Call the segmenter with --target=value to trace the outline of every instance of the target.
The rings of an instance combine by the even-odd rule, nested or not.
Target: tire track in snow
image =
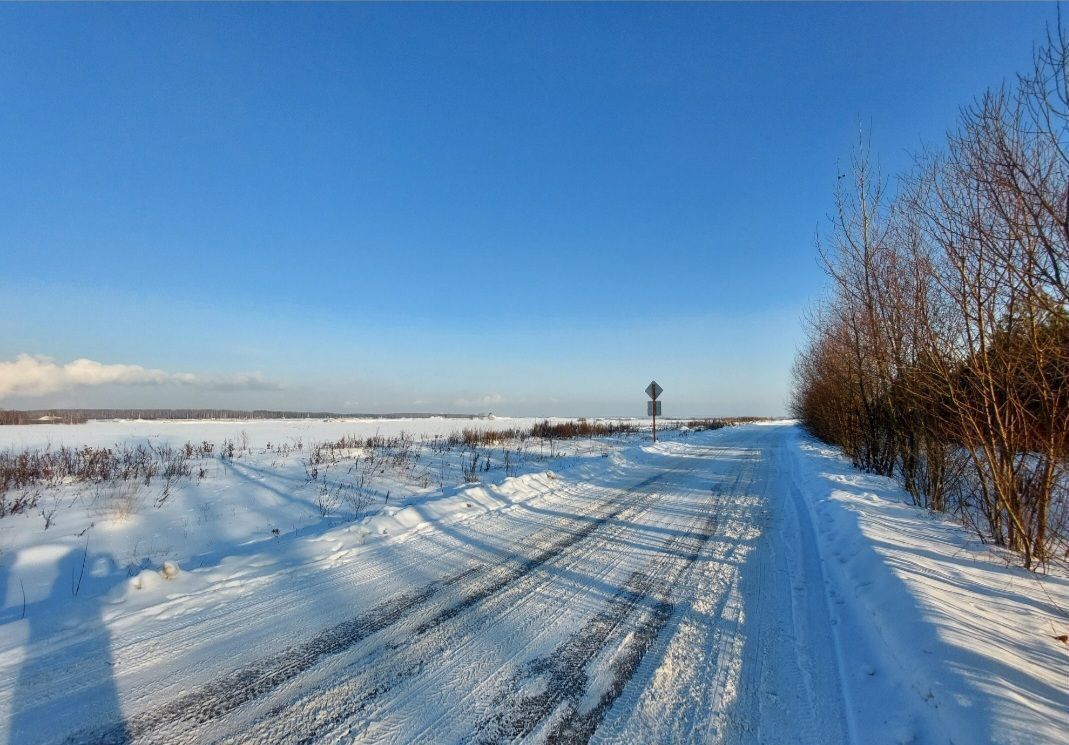
[[[473,661],[464,655],[465,648],[480,637],[483,630],[506,616],[519,617],[522,625],[534,625],[548,608],[538,608],[538,589],[553,582],[552,573],[530,571],[539,567],[552,568],[554,572],[567,571],[618,538],[628,529],[624,522],[632,520],[647,510],[662,494],[638,491],[663,477],[663,472],[623,492],[631,500],[618,500],[609,514],[584,530],[583,541],[573,541],[566,552],[554,551],[552,556],[518,573],[515,567],[503,566],[488,587],[474,589],[467,597],[407,631],[397,631],[403,638],[385,643],[349,666],[354,672],[341,671],[344,681],[326,688],[313,689],[295,701],[285,703],[261,716],[254,727],[242,729],[241,741],[288,742],[336,741],[354,738],[352,730],[377,720],[380,708],[398,703],[395,698],[386,699],[387,694],[425,673],[428,666],[443,658],[456,656],[465,658],[465,668],[472,667]],[[521,627],[512,627],[511,638],[521,633]],[[529,614],[523,612],[524,605],[536,605]],[[406,691],[405,698],[417,695],[415,691]],[[470,613],[478,605],[478,614]]]
[[[615,542],[623,543],[625,534],[635,529],[623,523],[634,523],[654,506],[655,500],[649,498],[635,509],[626,511],[597,534],[597,540],[585,542],[583,546],[554,561],[541,572],[488,600],[480,609],[478,617],[444,640],[449,646],[442,650],[449,655],[463,658],[465,663],[462,672],[468,693],[460,697],[436,690],[439,681],[432,675],[425,675],[388,702],[389,714],[396,720],[415,707],[425,706],[429,699],[437,699],[443,710],[466,711],[478,701],[476,692],[500,679],[516,664],[514,660],[547,636],[555,633],[555,621],[561,617],[560,609],[589,600],[590,586],[607,585],[624,558],[618,551],[613,560],[604,561],[606,548]],[[488,649],[483,632],[507,626],[505,639],[497,638]],[[570,575],[583,578],[582,582],[556,581]],[[503,661],[495,653],[506,647],[510,652]],[[425,734],[421,731],[410,736],[414,743]],[[551,597],[553,605],[544,602]],[[664,494],[656,494],[658,501]]]
[[[117,656],[121,655],[123,673],[127,675],[143,667],[158,666],[164,657],[177,658],[198,638],[206,634],[205,626],[225,626],[233,623],[234,609],[228,604],[204,612],[177,618],[170,629],[165,643],[153,632],[142,632],[138,626],[123,629],[122,648],[115,650]],[[327,592],[333,586],[343,583],[348,587],[367,579],[366,567],[358,564],[340,572],[324,572],[323,567],[333,560],[330,556],[293,566],[284,566],[275,574],[239,580],[244,583],[263,582],[279,583],[279,577],[298,577],[302,588],[310,594]],[[272,615],[280,599],[270,592],[252,594],[241,598],[240,611],[242,618]],[[403,570],[417,563],[426,564],[457,550],[458,546],[442,545],[435,550],[436,554],[414,556],[401,563],[394,562],[389,568]],[[545,494],[569,502],[576,501],[579,495],[570,487],[560,486]],[[186,602],[197,599],[198,595],[213,592],[214,586],[200,592],[182,596],[180,600]],[[425,528],[417,528],[403,538],[407,540],[424,532]]]
[[[236,577],[159,603],[150,610],[140,610],[124,619],[121,606],[107,612],[116,616],[108,622],[110,634],[97,629],[95,638],[76,629],[59,641],[50,638],[48,648],[33,649],[36,667],[48,675],[50,685],[37,687],[32,694],[36,705],[90,691],[100,684],[100,668],[91,664],[69,665],[71,659],[80,657],[79,647],[111,645],[113,669],[125,679],[135,678],[140,671],[167,668],[170,672],[165,678],[137,686],[124,696],[124,709],[136,711],[158,707],[160,702],[182,694],[181,680],[209,680],[227,673],[231,665],[219,667],[212,657],[189,656],[203,638],[224,639],[239,649],[253,649],[258,645],[245,637],[250,633],[261,642],[273,639],[271,619],[282,613],[298,613],[317,593],[330,594],[339,588],[353,596],[369,585],[383,584],[381,574],[371,575],[360,560],[335,569],[329,567],[332,557],[321,557],[294,564],[281,563],[271,574],[250,574],[246,568]],[[420,556],[400,551],[383,570],[401,576],[414,565],[433,565],[438,557],[456,553],[462,546],[442,541],[429,555],[425,547]],[[560,483],[534,498],[536,504],[550,498],[561,510],[591,507],[589,495],[566,483]],[[299,582],[302,592],[298,597],[281,597],[269,587],[279,584],[282,577],[286,583]],[[141,625],[135,621],[149,614],[156,616],[166,614],[170,619],[166,636],[151,624]],[[219,602],[218,590],[226,586],[241,586],[241,594]],[[263,543],[264,565],[276,564],[269,542]],[[402,536],[404,542],[427,532],[421,526]],[[477,521],[491,520],[500,515],[496,510],[473,517]],[[189,605],[207,606],[203,611],[181,613]],[[461,519],[451,525],[467,525],[470,519]],[[10,678],[13,682],[17,668],[10,668]],[[214,571],[224,574],[229,571],[221,566]],[[335,615],[334,621],[341,622],[346,616]],[[504,552],[501,543],[492,550]]]
[[[604,609],[550,653],[528,662],[494,703],[499,712],[478,724],[476,741],[486,743],[522,739],[546,723],[545,740],[551,743],[580,743],[588,741],[603,717],[621,693],[648,650],[672,616],[675,607],[671,600],[672,587],[697,558],[716,528],[719,514],[715,509],[694,532],[668,539],[657,556],[644,569],[633,573]],[[640,619],[626,635],[608,663],[610,676],[605,689],[591,706],[584,706],[584,699],[589,698],[592,663],[602,655],[614,637],[625,631],[624,623],[636,610],[640,610]],[[533,686],[542,689],[535,693],[525,693]],[[550,721],[544,721],[559,709],[559,714]]]
[[[611,587],[614,583],[611,578],[634,553],[635,548],[630,539],[644,533],[638,519],[661,505],[646,503],[641,510],[620,516],[619,522],[627,521],[630,525],[612,525],[598,534],[598,540],[587,545],[586,556],[573,551],[563,566],[554,563],[552,572],[565,579],[548,585],[540,594],[521,587],[495,598],[492,604],[481,609],[480,614],[494,615],[493,626],[487,629],[492,636],[494,627],[506,630],[506,639],[496,638],[488,645],[486,638],[469,634],[465,644],[449,651],[464,654],[464,667],[458,676],[445,670],[433,671],[405,689],[403,695],[390,700],[385,719],[378,729],[412,743],[433,743],[471,737],[455,731],[446,733],[456,713],[473,725],[485,715],[485,708],[505,681],[510,680],[521,663],[529,658],[530,650],[556,646],[549,638],[557,637],[572,608],[589,604],[592,587]],[[442,714],[431,723],[412,721],[412,712],[429,706]],[[640,551],[657,552],[663,548],[659,542],[654,546],[640,547]],[[689,474],[694,468],[672,470],[675,475]],[[581,581],[565,578],[572,573]],[[499,651],[507,648],[508,652],[503,658]],[[614,543],[627,548],[622,553]],[[446,672],[445,680],[438,673]]]
[[[692,565],[685,577],[702,576],[692,581],[680,581],[677,593],[686,595],[659,635],[597,730],[597,738],[612,742],[629,743],[637,741],[633,734],[605,733],[606,726],[628,724],[633,717],[646,717],[648,704],[644,699],[651,691],[662,688],[665,678],[687,687],[688,697],[678,697],[662,689],[656,697],[656,724],[660,729],[655,737],[651,734],[645,739],[666,742],[707,741],[704,737],[695,738],[692,729],[697,724],[687,711],[695,708],[712,713],[717,707],[706,705],[724,685],[724,670],[716,663],[721,654],[731,655],[738,651],[734,642],[738,627],[730,627],[723,618],[723,611],[731,596],[731,578],[735,547],[725,548],[725,542],[720,539],[724,525],[733,523],[740,517],[732,504],[725,502],[719,510],[716,533],[705,548],[702,563],[712,567],[703,571]],[[713,603],[710,613],[704,613],[694,606],[702,589]],[[713,491],[718,499],[725,499],[718,488]]]
[[[662,633],[623,694],[598,729],[594,739],[600,742],[625,743],[648,741],[680,743],[717,741],[726,699],[730,701],[743,644],[740,626],[739,569],[749,551],[747,536],[752,537],[756,506],[761,502],[748,494],[760,468],[763,473],[767,464],[751,453],[745,456],[733,472],[716,474],[721,481],[712,487],[720,504],[717,531],[704,551],[702,561],[687,574],[678,591],[686,596],[667,629]]]
[[[365,639],[396,624],[448,588],[458,587],[461,600],[446,607],[416,631],[424,633],[453,618],[538,568],[588,537],[632,505],[607,497],[582,514],[568,517],[525,538],[525,542],[545,546],[532,555],[516,554],[500,564],[482,562],[447,577],[382,602],[363,614],[324,630],[308,641],[235,670],[158,708],[108,726],[78,733],[67,739],[68,743],[93,743],[113,745],[134,741],[173,742],[178,734],[171,729],[175,725],[198,726],[219,719],[249,702],[260,698],[313,667],[326,657],[346,651]],[[632,486],[625,493],[634,493],[658,481],[665,474],[659,473]],[[568,523],[577,524],[571,531],[561,526]],[[490,581],[479,583],[486,576]]]
[[[727,743],[758,742],[777,745],[845,742],[842,705],[834,685],[810,685],[807,674],[829,682],[836,676],[834,654],[808,630],[805,615],[822,604],[823,582],[806,581],[798,572],[811,563],[813,547],[796,525],[787,470],[778,460],[776,445],[762,430],[750,431],[753,459],[739,470],[752,473],[727,503],[720,529],[703,558],[692,593],[696,601],[693,615],[680,610],[681,624],[666,631],[646,657],[655,668],[650,675],[645,661],[591,740],[609,743],[661,742],[682,743]],[[826,621],[814,627],[827,633]],[[722,475],[735,476],[735,468]]]

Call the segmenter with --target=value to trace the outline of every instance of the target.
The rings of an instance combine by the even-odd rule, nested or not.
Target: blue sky
[[[1056,16],[1054,4],[491,5],[6,5],[0,15],[0,406],[233,406],[373,412],[423,410],[548,415],[642,415],[648,379],[661,381],[666,415],[784,413],[791,364],[802,337],[800,315],[823,287],[813,237],[829,210],[836,176],[864,124],[886,172],[902,170],[922,145],[937,145],[963,103],[1028,67],[1033,47]],[[82,357],[102,364],[99,378],[78,377],[63,366]],[[124,373],[116,364],[144,367],[152,374]]]

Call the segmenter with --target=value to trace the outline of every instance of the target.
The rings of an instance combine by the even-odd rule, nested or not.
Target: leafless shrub
[[[339,506],[340,501],[336,489],[332,489],[330,485],[323,483],[320,487],[316,500],[316,505],[322,517],[327,517],[336,512]]]
[[[84,549],[83,550],[81,563],[76,573],[72,566],[71,589],[72,595],[76,596],[79,594],[81,585],[84,577],[84,571],[87,558],[89,537],[87,537]]]
[[[34,509],[37,505],[40,499],[41,494],[39,489],[34,489],[12,493],[4,491],[0,491],[0,518],[25,512]]]
[[[55,514],[58,508],[58,504],[54,501],[50,502],[47,506],[42,504],[39,508],[39,513],[44,521],[44,530],[47,530],[54,522]]]
[[[92,499],[92,511],[102,517],[115,521],[125,521],[138,512],[142,503],[144,486],[142,482],[136,481],[113,481],[96,485]]]
[[[478,476],[480,455],[477,446],[473,446],[470,452],[462,462],[462,469],[463,479],[465,483],[474,483],[480,481]]]
[[[533,425],[529,436],[553,440],[571,439],[581,437],[612,436],[626,434],[634,434],[638,432],[638,426],[629,422],[617,422],[609,421],[605,422],[591,421],[581,418],[577,420],[553,423],[546,420]]]
[[[1069,539],[1064,493],[1069,483],[1069,94],[1069,47],[1060,28],[1037,53],[1035,70],[1012,86],[987,92],[964,110],[943,151],[927,153],[892,196],[862,149],[854,160],[850,181],[839,180],[832,234],[820,250],[833,290],[810,318],[810,343],[796,361],[793,410],[813,434],[839,445],[860,468],[901,478],[919,506],[955,512],[971,523],[980,521],[985,537],[1021,553],[1025,567],[1039,567],[1065,556]]]
[[[354,484],[343,484],[339,486],[341,500],[348,508],[353,517],[356,517],[363,513],[370,505],[372,501],[372,493],[362,485]]]
[[[117,484],[138,481],[147,486],[156,477],[164,478],[163,501],[179,479],[193,476],[191,458],[210,457],[215,445],[205,441],[199,447],[188,443],[178,448],[165,444],[155,446],[145,443],[132,445],[122,444],[110,448],[90,447],[67,447],[0,451],[0,517],[34,507],[27,497],[38,489],[73,483]],[[11,499],[5,495],[12,490],[26,492]]]

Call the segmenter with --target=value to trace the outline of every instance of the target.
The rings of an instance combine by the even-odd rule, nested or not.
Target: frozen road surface
[[[856,652],[836,627],[838,599],[820,550],[816,519],[800,488],[798,432],[792,426],[748,426],[615,450],[560,474],[540,474],[512,480],[524,498],[472,515],[432,521],[354,548],[345,543],[343,529],[280,546],[278,557],[261,547],[237,563],[214,568],[209,582],[137,611],[118,612],[102,597],[95,623],[82,622],[27,638],[21,656],[8,654],[2,691],[11,742],[186,743],[418,742],[819,743],[909,741],[910,733],[859,720],[845,680],[864,676],[847,657]]]

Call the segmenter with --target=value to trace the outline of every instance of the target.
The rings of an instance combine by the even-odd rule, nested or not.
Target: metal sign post
[[[647,387],[645,391],[651,399],[647,404],[647,414],[653,417],[652,429],[653,437],[653,441],[656,442],[656,418],[661,412],[661,403],[658,399],[659,395],[663,392],[663,388],[654,380]]]

